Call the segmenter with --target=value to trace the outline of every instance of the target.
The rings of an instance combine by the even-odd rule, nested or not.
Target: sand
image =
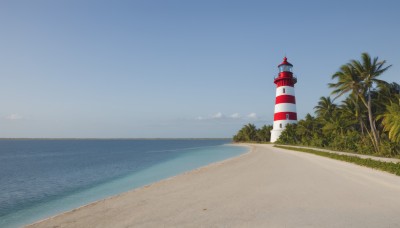
[[[252,145],[252,151],[238,157],[214,164],[104,200],[74,210],[34,224],[28,227],[400,227],[400,177],[380,171],[310,154],[274,148],[270,145]]]

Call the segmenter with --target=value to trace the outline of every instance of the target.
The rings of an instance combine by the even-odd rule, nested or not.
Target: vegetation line
[[[330,158],[342,161],[344,161],[363,166],[383,171],[387,172],[400,176],[400,161],[399,163],[387,162],[380,161],[369,158],[366,159],[355,156],[339,154],[320,151],[312,149],[301,148],[297,148],[285,146],[276,145],[273,147],[295,151],[308,153],[316,155]]]

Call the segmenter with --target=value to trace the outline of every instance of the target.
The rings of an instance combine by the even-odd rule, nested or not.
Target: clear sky
[[[381,78],[388,81],[400,83],[400,1],[375,0],[351,1],[263,1],[203,0],[199,1],[177,0],[89,1],[78,0],[36,1],[3,0],[0,4],[0,137],[231,137],[243,124],[254,123],[258,126],[272,124],[275,93],[273,78],[278,73],[277,66],[285,55],[294,66],[293,70],[298,79],[296,94],[298,115],[301,119],[308,113],[312,113],[319,97],[331,94],[326,84],[331,82],[331,75],[351,59],[359,59],[362,51],[386,60],[394,66]]]

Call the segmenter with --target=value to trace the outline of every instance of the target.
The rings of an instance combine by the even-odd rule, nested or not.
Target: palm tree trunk
[[[365,128],[362,118],[360,105],[358,93],[355,94],[357,94],[355,103],[356,109],[356,116],[359,122],[362,136],[364,136],[364,126]]]
[[[362,119],[361,110],[360,106],[361,104],[359,100],[360,98],[360,93],[358,91],[354,90],[353,89],[353,93],[355,96],[355,100],[354,98],[353,102],[355,106],[355,116],[357,120],[359,123],[360,128],[362,136],[364,136],[364,125]]]
[[[372,138],[372,142],[374,146],[375,152],[379,153],[379,140],[376,128],[375,123],[372,112],[371,98],[370,94],[370,90],[369,88],[367,92],[368,96],[368,101],[365,101],[365,99],[360,93],[360,98],[363,104],[367,107],[368,115],[368,120],[369,118],[371,132],[373,137]]]
[[[377,152],[379,152],[379,137],[377,133],[375,122],[374,118],[373,117],[371,103],[371,99],[370,90],[368,90],[368,107],[367,105],[369,119],[371,131],[372,132],[375,143],[374,144],[376,153]]]
[[[358,117],[360,125],[361,133],[363,137],[364,135],[364,125],[361,117]]]

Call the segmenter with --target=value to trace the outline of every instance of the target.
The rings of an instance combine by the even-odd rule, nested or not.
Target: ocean
[[[88,140],[33,140],[0,140],[0,227],[19,227],[63,212],[102,199],[170,177],[215,162],[239,155],[247,151],[248,148],[230,145],[231,140],[215,139],[170,139],[160,140],[118,139],[102,140],[98,139]]]

